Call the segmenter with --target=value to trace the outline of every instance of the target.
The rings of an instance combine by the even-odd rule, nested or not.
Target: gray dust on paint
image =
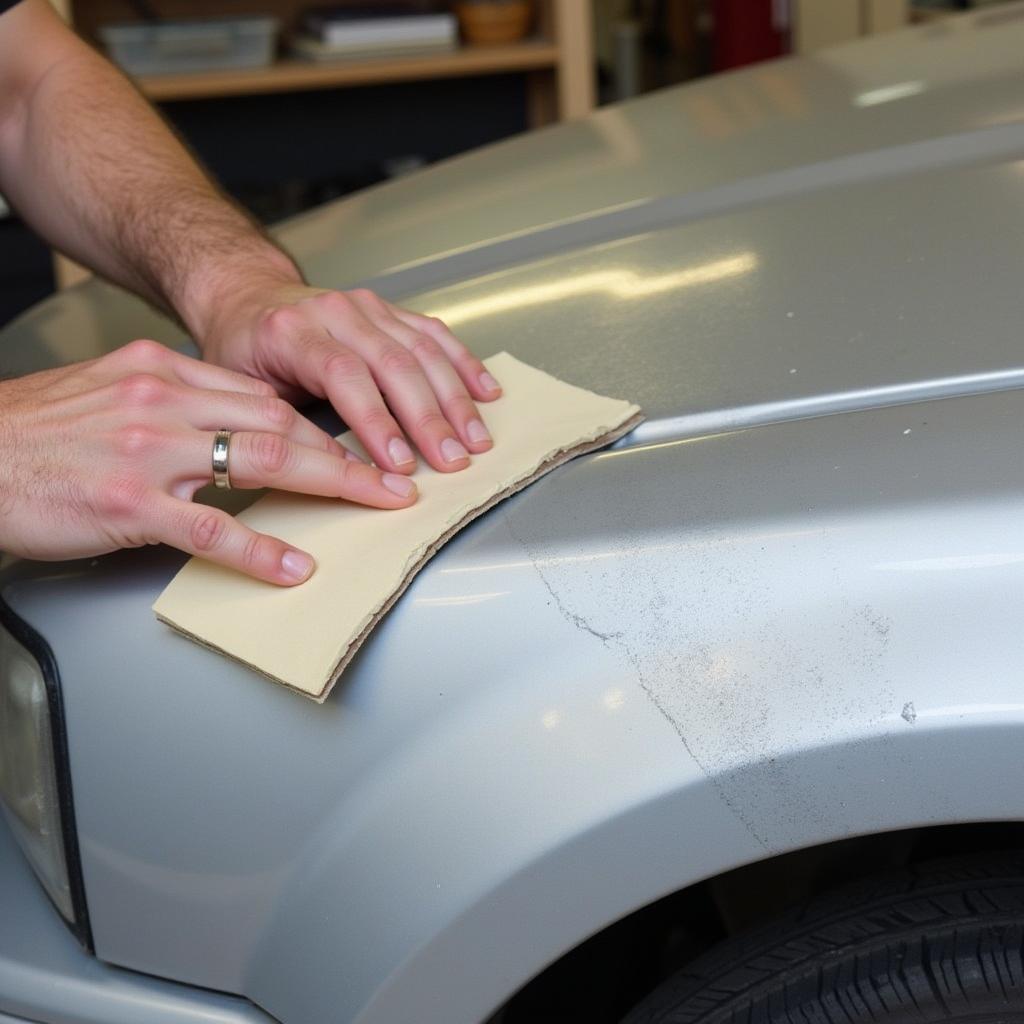
[[[615,557],[578,551],[578,557],[550,539],[541,519],[517,517],[513,508],[504,515],[505,525],[532,564],[562,618],[626,659],[639,688],[673,729],[684,748],[733,814],[766,851],[790,848],[808,834],[842,834],[847,811],[841,795],[844,748],[887,729],[897,697],[885,671],[892,636],[892,621],[869,601],[856,601],[857,584],[835,586],[838,578],[857,569],[843,563],[842,544],[824,529],[811,533],[754,525],[661,540],[621,528],[601,541]],[[801,762],[801,752],[833,745],[838,749],[836,781],[825,782]],[[895,754],[884,743],[872,760],[883,774],[885,759]],[[817,581],[793,575],[792,565],[813,566]]]
[[[506,515],[504,521],[510,534],[526,555],[562,617],[573,626],[599,640],[607,650],[618,649],[626,658],[632,667],[641,690],[672,728],[687,752],[730,810],[760,846],[767,850],[768,845],[738,808],[734,807],[730,802],[728,793],[721,787],[714,773],[705,766],[690,744],[679,722],[661,702],[657,692],[650,684],[645,675],[645,663],[636,654],[633,648],[623,639],[624,635],[621,631],[603,632],[592,626],[584,616],[570,609],[553,586],[541,564],[541,557],[533,553],[530,546],[517,534],[510,521],[510,517]]]

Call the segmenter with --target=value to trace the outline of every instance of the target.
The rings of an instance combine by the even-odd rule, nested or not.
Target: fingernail
[[[469,439],[473,443],[479,443],[488,442],[492,440],[491,436],[481,420],[474,419],[468,422],[466,426],[466,433]]]
[[[416,486],[410,478],[396,474],[388,473],[383,473],[381,479],[381,481],[388,490],[402,498],[406,498],[412,495],[416,491]]]
[[[281,558],[281,566],[285,575],[298,582],[303,581],[312,574],[315,562],[309,555],[293,550],[287,550]]]
[[[460,442],[453,438],[446,438],[441,442],[440,451],[445,462],[452,462],[467,458],[469,454],[465,448]]]
[[[357,453],[349,449],[344,448],[343,452],[345,459],[362,463],[365,462]]]
[[[488,372],[484,371],[478,378],[481,385],[484,389],[489,391],[500,390],[500,386],[493,376]]]
[[[393,438],[388,444],[388,454],[394,464],[399,465],[407,464],[415,461],[415,457],[409,445],[403,440],[399,438]]]

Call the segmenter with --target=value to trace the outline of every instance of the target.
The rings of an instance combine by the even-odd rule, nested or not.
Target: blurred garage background
[[[308,0],[54,0],[61,12],[88,40],[117,60],[159,107],[224,187],[266,224],[363,187],[508,136],[586,114],[591,108],[693,78],[793,53],[804,53],[984,4],[984,0],[468,0],[412,0],[311,6]],[[49,250],[4,206],[0,218],[0,324],[82,272]],[[711,119],[756,116],[756,111],[708,111]]]

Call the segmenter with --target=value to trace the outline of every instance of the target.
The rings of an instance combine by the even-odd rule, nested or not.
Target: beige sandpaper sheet
[[[279,588],[194,557],[185,565],[153,606],[158,618],[200,643],[228,655],[315,700],[323,701],[358,647],[428,559],[460,528],[502,499],[573,456],[603,446],[633,428],[642,418],[639,407],[626,401],[603,397],[559,380],[502,352],[484,361],[503,387],[503,398],[479,407],[496,442],[491,452],[475,456],[469,469],[445,475],[422,463],[414,475],[421,496],[413,507],[396,511],[371,509],[339,500],[272,492],[238,516],[252,528],[281,538],[313,554],[319,568],[307,582],[294,588]],[[364,454],[350,432],[339,439]]]

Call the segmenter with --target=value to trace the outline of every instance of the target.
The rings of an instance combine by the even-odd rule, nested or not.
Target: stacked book
[[[374,5],[370,7],[320,7],[306,11],[301,18],[299,31],[292,39],[292,50],[298,56],[315,61],[398,55],[414,55],[452,50],[456,47],[458,38],[457,20],[452,13],[421,12],[406,6]]]

